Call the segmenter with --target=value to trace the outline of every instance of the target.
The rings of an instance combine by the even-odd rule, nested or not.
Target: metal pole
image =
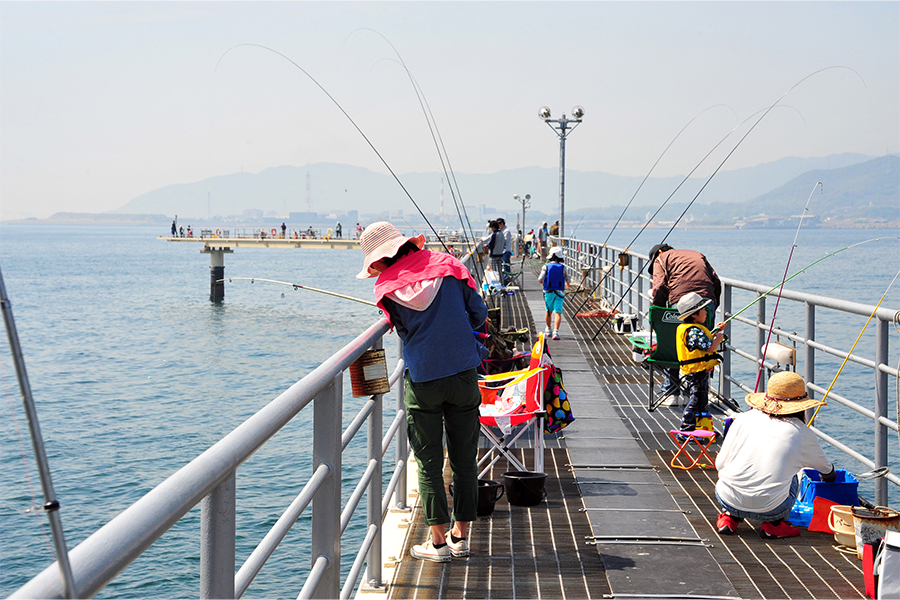
[[[374,524],[376,528],[376,534],[367,556],[366,579],[370,589],[382,588],[382,531],[383,517],[381,509],[383,483],[382,479],[383,469],[382,445],[383,425],[383,393],[373,396],[374,406],[368,419],[367,434],[367,461],[370,465],[374,459],[377,463],[375,474],[370,481],[367,492],[367,529],[371,529]],[[377,342],[373,345],[373,349],[379,350],[383,348],[383,338],[379,338]]]
[[[731,373],[731,352],[722,352],[722,359],[719,390],[722,397],[727,398],[731,398],[731,383],[730,379]],[[725,284],[723,292],[723,306],[721,307],[723,319],[732,311],[732,299],[733,289],[731,285]],[[729,322],[724,333],[730,337],[731,327]]]
[[[565,161],[566,121],[565,114],[559,122],[561,131],[560,136],[560,188],[559,211],[559,228],[558,235],[561,239],[564,235],[564,200],[565,178]]]
[[[336,375],[332,383],[314,398],[313,447],[313,471],[323,464],[329,466],[329,474],[313,500],[311,548],[311,568],[315,567],[321,556],[328,560],[320,583],[312,593],[313,598],[338,598],[340,594],[340,560],[342,456],[341,451],[342,423],[342,394],[343,372]]]
[[[211,599],[234,598],[236,511],[236,477],[233,471],[231,475],[201,501],[200,591],[200,599]]]
[[[760,328],[758,324],[766,325],[765,296],[757,303],[757,333],[756,354],[758,361],[758,369],[760,369],[761,375],[759,379],[759,389],[754,391],[765,391],[766,385],[766,375],[764,365],[765,358],[763,354],[766,342],[766,327]]]
[[[888,321],[879,318],[876,325],[875,338],[876,355],[875,382],[875,404],[874,411],[877,417],[887,417],[887,373],[883,372],[879,367],[886,364],[888,360]],[[875,429],[874,460],[876,469],[887,466],[888,462],[888,433],[887,426],[875,420]],[[875,504],[881,506],[888,506],[888,499],[887,480],[882,477],[875,480]]]
[[[807,301],[805,304],[805,336],[806,340],[804,344],[804,379],[808,386],[815,383],[815,348],[809,343],[815,340],[815,305]],[[815,391],[807,389],[810,398],[814,398]],[[814,411],[811,408],[807,413],[807,419],[811,418]]]
[[[52,535],[54,547],[65,588],[65,598],[74,598],[78,596],[70,563],[59,511],[60,505],[56,498],[31,389],[12,312],[11,302],[8,297],[0,270],[0,302],[11,351],[22,396],[45,501],[43,508],[47,514]]]

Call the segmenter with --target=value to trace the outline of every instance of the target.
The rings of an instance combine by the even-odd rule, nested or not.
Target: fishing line
[[[476,244],[474,230],[469,219],[449,157],[437,124],[423,91],[407,66],[400,53],[388,38],[376,30],[369,28],[359,28],[349,35],[361,31],[368,31],[377,35],[390,46],[397,58],[396,62],[404,69],[411,83],[424,116],[441,164],[442,171],[447,179],[448,185],[456,212],[462,228],[464,240],[467,246],[472,245],[473,249]],[[472,237],[471,245],[466,228],[467,223]],[[477,275],[479,261],[475,260],[473,264]]]
[[[291,287],[295,289],[302,289],[329,295],[341,298],[376,307],[378,306],[373,302],[333,292],[299,284],[269,279],[248,277],[228,277],[227,282],[244,280],[253,283],[257,281],[262,282],[283,285]],[[220,283],[227,279],[220,279],[215,282]]]
[[[448,253],[449,251],[438,233],[402,182],[378,150],[371,141],[357,124],[331,94],[308,72],[296,62],[281,52],[260,44],[250,43],[242,43],[229,48],[220,58],[216,65],[215,71],[226,55],[233,50],[240,47],[257,47],[271,52],[283,58],[297,68],[311,80],[332,102],[350,122],[385,166],[432,231]]]
[[[766,116],[779,104],[781,100],[797,87],[808,79],[822,72],[833,69],[847,69],[859,76],[865,87],[865,82],[861,75],[852,68],[840,65],[834,65],[817,70],[804,77],[787,90],[771,105],[763,111],[759,111],[746,119],[725,136],[701,161],[688,175],[676,189],[676,192],[687,179],[725,139],[731,135],[738,127],[757,114],[763,113],[740,139],[719,164],[685,208],[681,214],[675,221],[660,243],[664,243],[680,221],[699,197],[711,181],[737,149]],[[635,237],[632,243],[636,240],[675,192],[674,191],[641,229]],[[629,286],[626,292],[630,290],[643,272],[643,268],[649,267],[649,260]],[[609,320],[608,318],[598,329],[592,338],[593,341]],[[624,293],[615,307],[619,306],[624,299]]]
[[[726,324],[731,321],[766,297],[785,283],[791,280],[795,277],[803,273],[813,266],[826,259],[851,248],[868,243],[885,239],[896,239],[900,240],[900,238],[873,238],[864,241],[849,245],[835,251],[828,253],[820,258],[799,270],[786,279],[782,284],[775,285],[766,292],[756,298],[737,312],[733,314],[724,321]]]
[[[763,370],[764,370],[766,353],[768,348],[774,325],[785,281],[787,277],[790,264],[794,251],[797,247],[797,240],[812,197],[817,187],[820,187],[821,193],[824,194],[824,185],[819,181],[814,186],[809,196],[801,216],[786,265],[783,277],[770,321],[769,329],[764,347],[762,353],[762,359],[758,370],[757,377],[754,389],[755,394],[758,390],[759,386]]]
[[[827,399],[828,395],[849,359],[862,336],[894,283],[900,275],[900,269],[893,278],[860,332],[828,388],[822,398],[823,403]],[[819,411],[823,405],[819,405],[808,422],[808,426],[811,426]]]

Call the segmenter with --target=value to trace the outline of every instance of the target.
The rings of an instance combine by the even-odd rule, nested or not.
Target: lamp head
[[[514,194],[513,197],[516,201],[520,200],[520,196],[518,194]]]
[[[539,113],[538,114],[539,118],[540,118],[545,121],[551,118],[551,113],[549,107],[545,106],[539,109]]]
[[[526,200],[530,200],[531,197],[530,194],[526,194],[525,197]]]
[[[582,106],[576,105],[572,110],[572,114],[574,119],[580,121],[584,115],[584,110]]]

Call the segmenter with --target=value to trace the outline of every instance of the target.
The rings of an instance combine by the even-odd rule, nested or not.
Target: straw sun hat
[[[365,256],[363,270],[355,277],[362,279],[380,276],[380,271],[373,269],[372,265],[381,259],[393,257],[397,252],[407,241],[411,241],[420,249],[424,248],[425,236],[421,235],[412,237],[406,237],[392,224],[385,221],[371,223],[361,235],[359,242]]]
[[[752,407],[770,415],[785,415],[802,411],[825,404],[824,401],[809,398],[803,378],[793,372],[784,371],[775,374],[769,379],[765,393],[751,393],[746,396],[746,402]]]

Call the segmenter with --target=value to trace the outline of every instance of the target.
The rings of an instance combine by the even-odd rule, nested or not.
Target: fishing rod
[[[898,271],[894,278],[893,278],[860,332],[841,365],[831,383],[822,398],[823,403],[827,399],[828,395],[849,359],[853,351],[875,315],[894,283],[900,275],[900,271]],[[819,411],[823,405],[819,405],[808,422],[808,426],[811,426]]]
[[[430,133],[441,164],[442,170],[447,180],[451,195],[461,226],[466,246],[470,245],[469,234],[466,229],[467,224],[472,237],[471,246],[476,246],[475,235],[461,196],[456,178],[447,151],[435,119],[422,89],[406,64],[401,54],[389,39],[378,31],[371,28],[360,28],[349,34],[351,35],[357,31],[368,31],[377,35],[390,46],[397,58],[397,62],[404,70],[412,85]],[[478,264],[476,259],[474,264],[477,275]]]
[[[787,95],[806,80],[824,71],[837,68],[848,69],[859,76],[865,87],[865,82],[861,75],[852,68],[840,65],[834,65],[814,71],[800,80],[783,93],[774,103],[767,108],[752,115],[746,119],[725,136],[698,164],[679,185],[676,191],[719,145],[725,141],[738,127],[757,114],[763,113],[734,146],[707,179],[673,224],[660,243],[664,243],[674,230],[711,181],[737,149],[763,120],[781,101]],[[641,229],[635,237],[632,243],[636,240],[675,192],[674,191]],[[643,269],[649,267],[649,261],[641,270],[626,291],[630,290],[643,272]],[[593,341],[609,320],[609,316],[606,321],[597,330],[592,338]],[[625,297],[624,293],[615,307],[620,306]],[[582,308],[589,299],[588,298],[582,304]]]
[[[305,75],[322,91],[350,122],[385,166],[432,231],[449,254],[449,250],[438,233],[402,182],[382,155],[368,137],[341,105],[313,76],[296,62],[283,53],[264,45],[253,43],[244,43],[233,46],[224,52],[219,59],[214,70],[217,70],[219,65],[227,54],[238,47],[257,47],[271,52],[283,58],[297,68]]]
[[[731,321],[766,297],[785,283],[791,280],[805,271],[828,258],[851,248],[868,243],[885,239],[896,239],[895,238],[874,238],[849,245],[827,254],[807,265],[790,276],[785,279],[782,283],[774,286],[767,291],[760,295],[748,304],[738,311],[734,313],[724,321],[726,324]],[[897,239],[900,240],[899,236]]]
[[[377,307],[377,305],[373,302],[341,294],[304,285],[270,279],[246,277],[231,277],[227,278],[228,282],[243,280],[249,281],[254,284],[257,281],[288,286],[296,289],[302,289],[329,295],[340,298],[353,301],[364,304]],[[216,281],[217,284],[223,282],[227,279],[223,278]]]
[[[808,210],[811,199],[817,187],[820,187],[822,195],[824,192],[824,185],[819,181],[814,186],[809,196],[800,219],[786,265],[785,270],[771,318],[769,329],[763,351],[761,356],[765,357],[772,333],[782,293],[785,280],[787,276],[789,267],[794,251],[797,246],[797,241],[804,218]],[[759,385],[764,367],[765,360],[761,360],[754,389],[754,393],[758,392]]]
[[[64,586],[64,598],[78,598],[77,591],[66,544],[64,532],[59,512],[60,504],[56,496],[29,380],[9,298],[0,271],[0,304],[22,397],[30,432],[45,502],[41,509],[47,514],[60,573]]]

